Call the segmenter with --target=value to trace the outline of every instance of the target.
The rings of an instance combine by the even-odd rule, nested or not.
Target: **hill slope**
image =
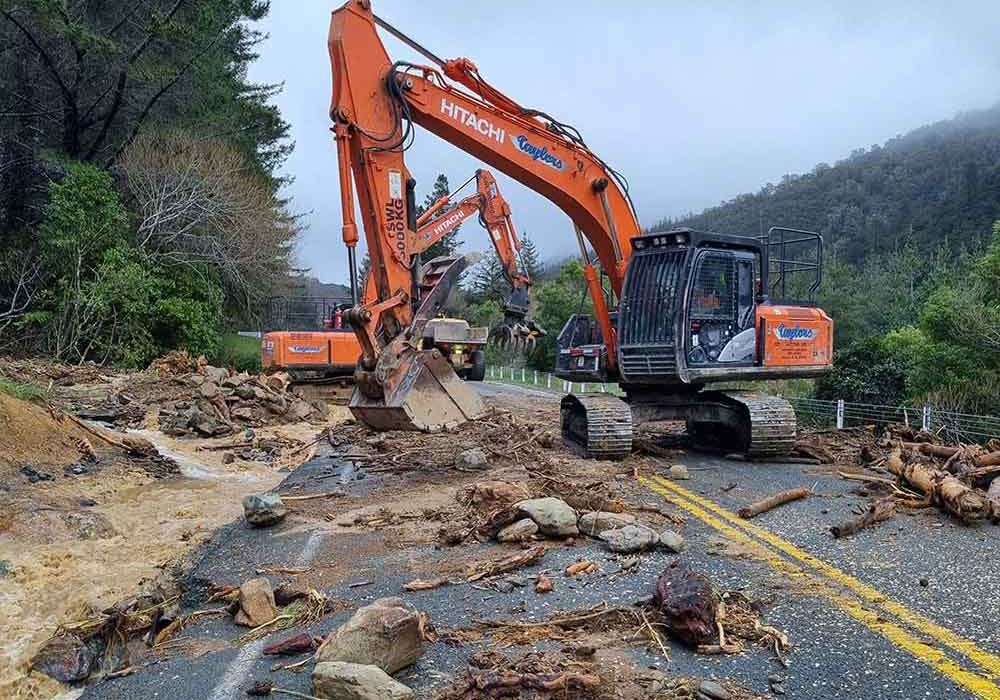
[[[922,127],[867,150],[861,149],[834,165],[819,164],[807,175],[786,175],[778,186],[770,183],[755,194],[744,194],[693,216],[664,220],[653,226],[653,231],[681,225],[735,234],[756,235],[762,226],[780,225],[820,231],[825,237],[828,253],[855,263],[871,252],[890,249],[906,241],[928,249],[943,241],[954,248],[964,243],[983,243],[993,221],[1000,218],[1000,103],[992,108],[959,114],[956,118]]]

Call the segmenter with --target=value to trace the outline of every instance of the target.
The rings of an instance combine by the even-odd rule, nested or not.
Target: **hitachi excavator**
[[[488,330],[488,340],[515,353],[529,353],[538,339],[547,332],[528,316],[532,281],[520,260],[521,243],[512,219],[510,206],[499,190],[494,176],[486,169],[478,169],[474,175],[454,191],[438,199],[418,219],[412,256],[418,256],[478,213],[479,222],[487,232],[513,290],[505,302],[503,322]],[[317,393],[327,398],[339,396],[337,390],[350,383],[361,349],[357,337],[343,321],[342,313],[350,304],[338,304],[331,300],[299,300],[278,298],[271,301],[273,315],[282,318],[308,319],[307,325],[316,325],[316,316],[321,316],[324,328],[273,329],[265,333],[262,339],[262,367],[267,371],[287,371],[297,386],[323,387]],[[438,344],[465,379],[481,380],[484,368],[479,333],[469,341],[469,324],[459,319],[433,319],[424,336],[438,335]],[[362,303],[376,303],[378,295],[373,274],[365,280]],[[433,279],[433,270],[454,262],[448,259],[428,260],[423,277]],[[476,192],[454,202],[456,194],[474,180]],[[357,298],[357,279],[351,274],[352,298]]]
[[[379,301],[350,309],[345,315],[363,344],[350,408],[359,419],[377,429],[434,429],[475,418],[485,409],[477,394],[458,379],[437,351],[424,349],[415,341],[442,301],[440,292],[462,270],[459,263],[441,275],[442,283],[422,297],[419,273],[409,264],[416,239],[414,184],[403,158],[416,124],[548,198],[569,216],[576,233],[595,317],[574,316],[560,334],[557,374],[565,378],[618,382],[625,397],[602,394],[566,395],[561,402],[563,437],[590,456],[616,460],[630,453],[634,425],[645,421],[685,420],[691,434],[756,458],[780,454],[792,447],[796,429],[794,411],[785,399],[755,392],[705,389],[709,383],[819,376],[832,368],[832,320],[810,301],[789,301],[787,291],[812,297],[820,281],[822,242],[818,234],[778,228],[761,237],[727,235],[683,229],[645,234],[638,223],[624,178],[588,147],[577,130],[540,110],[526,108],[489,84],[469,59],[444,60],[372,13],[370,0],[351,0],[333,13],[328,41],[333,73],[332,119],[337,148],[344,240],[350,249],[358,243],[354,196],[355,183]],[[377,27],[398,39],[429,61],[430,66],[390,59]],[[387,343],[377,343],[372,320],[379,312]],[[790,278],[804,274],[812,280],[804,284]]]

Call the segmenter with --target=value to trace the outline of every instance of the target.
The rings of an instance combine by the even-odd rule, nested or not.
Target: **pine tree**
[[[511,287],[506,277],[503,265],[495,250],[490,249],[483,257],[473,271],[471,288],[474,299],[478,302],[490,300],[495,301],[502,306],[511,292]]]
[[[529,278],[534,279],[540,270],[540,263],[536,245],[526,232],[522,232],[520,257],[523,270]]]
[[[458,239],[458,227],[431,246],[421,255],[422,260],[427,261],[439,256],[454,254],[463,242]],[[423,204],[417,207],[418,216],[424,213],[437,201],[450,192],[448,179],[446,175],[442,173],[437,176],[431,192],[426,196]]]

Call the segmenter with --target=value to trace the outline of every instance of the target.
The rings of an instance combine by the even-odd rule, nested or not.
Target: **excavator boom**
[[[344,212],[344,241],[351,247],[357,238],[349,176],[354,175],[373,266],[374,282],[390,343],[383,350],[368,342],[358,372],[371,374],[366,395],[377,400],[381,386],[399,385],[393,372],[408,341],[419,284],[410,261],[419,241],[411,181],[402,156],[416,124],[548,198],[568,216],[574,225],[594,317],[573,317],[560,334],[557,375],[589,381],[617,381],[626,393],[625,401],[609,395],[568,397],[563,401],[563,434],[595,456],[618,459],[629,453],[632,424],[638,420],[686,419],[689,434],[714,436],[749,455],[768,455],[784,450],[795,430],[794,413],[784,399],[741,392],[701,391],[706,382],[817,376],[831,369],[832,321],[811,302],[769,298],[768,276],[775,263],[783,292],[786,273],[816,272],[810,295],[819,285],[823,242],[817,234],[781,228],[779,246],[770,234],[759,239],[680,229],[646,235],[640,227],[623,178],[589,148],[577,130],[542,111],[525,107],[487,82],[469,58],[443,60],[372,13],[370,0],[351,0],[333,13],[328,41],[334,79],[331,112],[337,139]],[[431,66],[391,60],[377,33],[379,26],[425,57]],[[370,314],[362,307],[348,315],[363,342],[373,336]],[[794,260],[789,250],[816,245],[815,261]],[[597,266],[611,285],[607,295]],[[516,235],[506,240],[516,251]]]

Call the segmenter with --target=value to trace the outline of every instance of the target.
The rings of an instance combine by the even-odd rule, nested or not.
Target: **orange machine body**
[[[832,364],[833,341],[833,321],[822,309],[815,307],[772,305],[762,304],[757,306],[756,325],[758,332],[758,362],[765,367],[828,367]]]
[[[360,352],[360,348],[355,334],[349,328],[337,331],[276,331],[263,334],[262,342],[262,366],[264,370],[289,369],[320,373],[324,376],[337,376],[353,374]]]

